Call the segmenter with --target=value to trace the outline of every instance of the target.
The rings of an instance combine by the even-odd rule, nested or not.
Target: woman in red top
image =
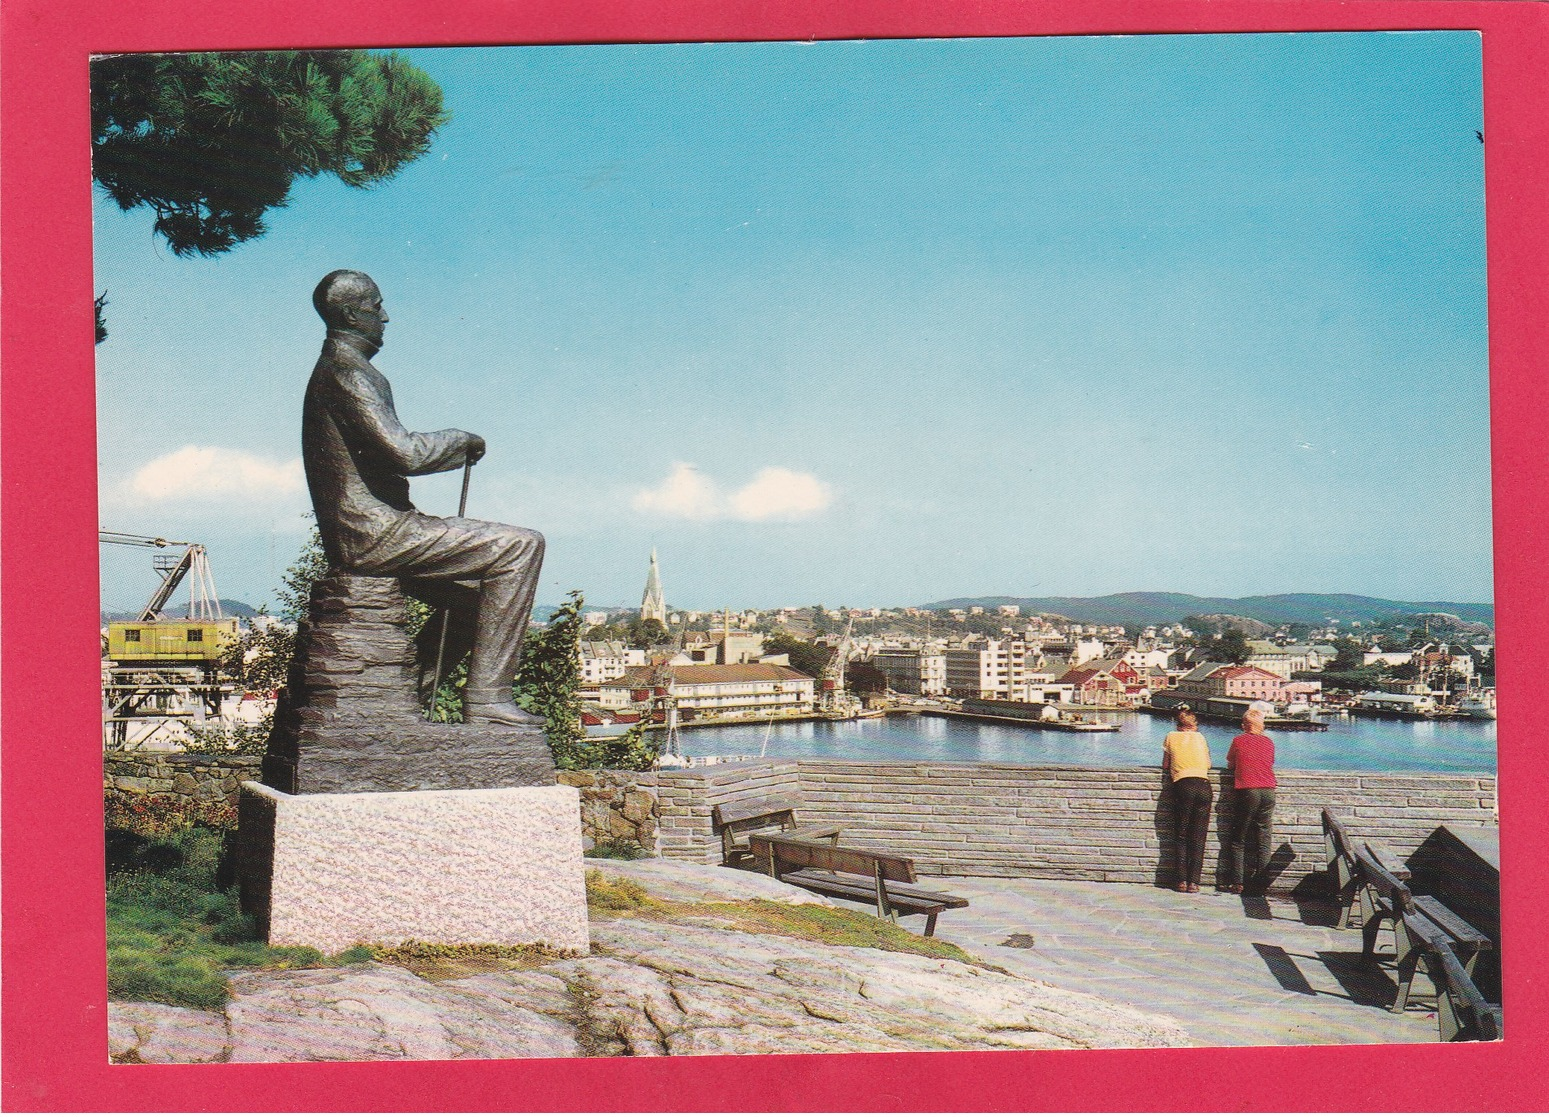
[[[1274,773],[1274,743],[1264,732],[1264,714],[1259,710],[1251,707],[1242,720],[1244,732],[1232,740],[1226,764],[1233,777],[1233,805],[1224,891],[1241,894],[1250,879],[1244,872],[1246,847],[1251,837],[1254,850],[1250,892],[1263,892],[1262,875],[1268,864],[1273,846],[1273,814],[1277,782]]]

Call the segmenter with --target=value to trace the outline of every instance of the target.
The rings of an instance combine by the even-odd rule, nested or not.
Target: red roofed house
[[[1113,706],[1132,706],[1144,701],[1149,696],[1148,679],[1143,676],[1124,659],[1113,660],[1092,660],[1068,671],[1055,681],[1075,687],[1075,702],[1084,705]]]

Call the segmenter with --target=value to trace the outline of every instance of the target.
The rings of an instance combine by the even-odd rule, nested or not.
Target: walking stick
[[[443,610],[442,624],[439,638],[432,685],[432,691],[427,714],[427,721],[435,721],[436,700],[441,684],[441,674],[450,621],[450,606]],[[465,455],[465,459],[458,512],[459,519],[465,515],[473,460],[471,455]]]

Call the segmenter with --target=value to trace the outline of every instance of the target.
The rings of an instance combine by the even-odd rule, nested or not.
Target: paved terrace
[[[1386,1010],[1396,993],[1387,931],[1378,940],[1377,963],[1362,957],[1360,931],[1333,928],[1335,908],[1320,901],[1233,896],[1207,890],[1188,895],[1145,885],[932,876],[928,883],[970,899],[970,907],[940,914],[936,935],[1012,972],[1176,1018],[1200,1046],[1435,1042],[1438,1038],[1430,986],[1423,976],[1416,979],[1408,1012],[1398,1016]],[[904,917],[903,926],[919,931],[921,917]]]

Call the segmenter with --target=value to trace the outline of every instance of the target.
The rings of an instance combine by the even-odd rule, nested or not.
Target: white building
[[[660,669],[634,668],[599,687],[599,704],[608,709],[647,708],[663,697],[673,702],[685,720],[701,717],[740,717],[752,719],[812,712],[816,704],[816,683],[813,678],[787,666],[762,664],[710,665],[669,665]]]
[[[628,647],[621,641],[578,641],[578,650],[580,665],[580,683],[583,688],[591,688],[621,676],[632,667],[643,666],[647,663],[646,652],[642,649]]]
[[[944,654],[946,693],[957,698],[1010,699],[1021,700],[1026,688],[1027,646],[1019,639],[999,640],[992,639],[965,646],[945,648]]]

